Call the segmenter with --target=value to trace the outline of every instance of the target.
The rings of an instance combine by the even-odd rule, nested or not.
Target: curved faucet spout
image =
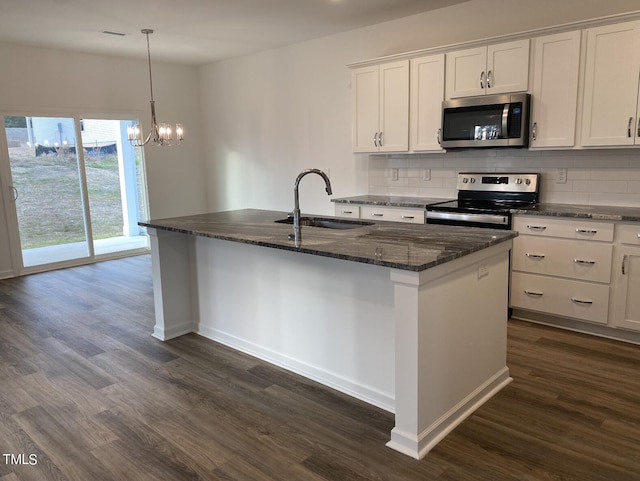
[[[295,246],[299,248],[301,239],[300,217],[299,198],[299,185],[301,180],[305,175],[313,173],[319,175],[324,179],[326,186],[326,191],[328,195],[332,195],[332,190],[329,177],[322,171],[318,169],[313,168],[311,169],[307,169],[301,172],[297,177],[294,184],[294,205],[293,216],[294,220],[293,225]]]

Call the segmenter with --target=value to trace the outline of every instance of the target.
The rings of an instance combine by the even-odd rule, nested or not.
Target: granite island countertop
[[[509,231],[426,224],[407,224],[383,221],[373,222],[350,229],[332,229],[303,226],[301,247],[295,247],[288,235],[293,233],[292,224],[279,224],[274,221],[286,218],[288,213],[268,210],[246,209],[161,219],[139,222],[141,226],[191,235],[202,236],[303,253],[412,271],[422,271],[517,237],[517,232]],[[335,218],[330,216],[321,216],[325,218]]]

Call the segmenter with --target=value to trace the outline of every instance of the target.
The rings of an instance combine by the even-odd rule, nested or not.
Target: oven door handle
[[[478,214],[441,212],[439,211],[427,211],[427,219],[442,220],[450,221],[469,222],[492,224],[505,225],[509,225],[509,217],[506,215]]]

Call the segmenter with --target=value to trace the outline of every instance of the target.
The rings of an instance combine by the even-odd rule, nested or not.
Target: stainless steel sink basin
[[[372,225],[375,223],[366,221],[333,218],[313,217],[300,217],[300,226],[304,226],[317,227],[331,229],[352,229]],[[288,217],[288,218],[275,221],[276,223],[289,224],[293,224],[293,217]]]

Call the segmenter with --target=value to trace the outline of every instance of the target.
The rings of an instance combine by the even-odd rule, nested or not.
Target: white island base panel
[[[395,423],[388,446],[418,460],[483,403],[511,381],[506,363],[506,343],[509,241],[420,272],[414,272],[149,228],[151,237],[156,321],[153,335],[163,341],[192,331],[287,369],[394,413]]]

